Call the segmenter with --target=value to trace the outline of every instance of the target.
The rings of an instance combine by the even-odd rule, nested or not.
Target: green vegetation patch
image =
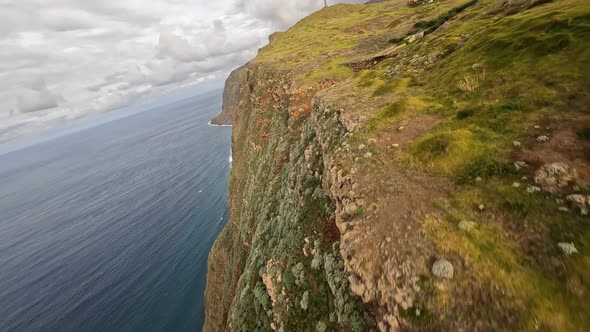
[[[445,14],[440,16],[435,19],[427,21],[420,21],[414,24],[414,29],[424,30],[425,34],[429,34],[436,30],[443,24],[448,21],[452,19],[457,15],[462,12],[466,9],[476,4],[479,0],[472,0],[450,10]]]
[[[336,81],[340,81],[345,79],[354,75],[353,69],[348,66],[344,64],[345,59],[341,58],[337,58],[329,61],[318,69],[312,70],[306,74],[302,83],[304,85],[312,85],[324,79],[330,79]]]
[[[480,285],[495,284],[495,296],[481,299],[474,311],[474,317],[503,317],[509,310],[511,322],[506,327],[528,330],[533,329],[563,331],[573,331],[584,329],[590,322],[590,315],[581,299],[590,289],[590,258],[582,254],[567,256],[557,247],[557,242],[573,242],[581,253],[590,245],[590,233],[584,217],[559,211],[559,204],[553,200],[547,200],[542,193],[528,193],[525,187],[514,187],[509,179],[495,179],[457,190],[452,198],[444,207],[447,214],[446,222],[432,220],[427,223],[430,236],[435,240],[440,251],[459,256],[466,262],[466,276],[477,279]],[[461,229],[458,224],[464,220],[474,221],[476,226],[468,231]],[[435,301],[444,301],[445,294],[435,296]],[[478,294],[464,294],[475,299]],[[459,273],[457,282],[463,282]]]
[[[370,120],[367,126],[367,133],[371,135],[391,127],[394,123],[398,122],[406,116],[411,115],[417,115],[428,110],[432,105],[417,97],[407,97],[392,103],[380,110],[377,115]]]
[[[398,94],[406,92],[408,88],[412,78],[401,78],[389,82],[385,82],[378,86],[373,93],[373,97],[381,96],[385,95],[394,94]]]
[[[425,135],[410,145],[409,152],[411,156],[415,158],[419,165],[433,170],[438,173],[446,175],[453,175],[457,173],[473,160],[481,156],[485,153],[484,147],[476,142],[474,135],[470,130],[459,129],[461,130],[449,130],[439,131]]]
[[[377,84],[384,84],[384,81],[378,77],[382,74],[379,71],[375,70],[365,70],[356,74],[357,78],[357,86],[361,88],[366,88],[371,87]]]

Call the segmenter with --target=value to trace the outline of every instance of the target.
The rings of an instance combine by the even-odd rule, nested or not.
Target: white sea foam
[[[212,124],[212,123],[210,120],[208,123],[209,126],[220,127],[232,127],[232,125],[222,125]]]

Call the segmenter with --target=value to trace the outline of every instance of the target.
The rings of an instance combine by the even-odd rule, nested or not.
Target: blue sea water
[[[0,331],[201,331],[204,318],[204,295],[208,252],[229,216],[226,191],[230,166],[230,128],[209,126],[208,122],[221,108],[220,92],[173,102],[157,108],[93,127],[24,149],[0,156]]]

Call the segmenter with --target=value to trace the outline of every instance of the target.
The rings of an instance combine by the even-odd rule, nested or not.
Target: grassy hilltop
[[[268,45],[240,72],[239,96],[232,106],[234,163],[230,183],[231,219],[210,253],[207,295],[207,330],[346,331],[434,330],[581,331],[590,330],[590,311],[586,300],[590,294],[590,25],[590,3],[582,0],[444,0],[414,4],[392,0],[368,5],[334,5],[312,14],[285,32],[273,34]]]

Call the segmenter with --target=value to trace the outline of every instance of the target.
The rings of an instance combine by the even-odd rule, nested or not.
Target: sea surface
[[[204,320],[204,294],[209,250],[229,216],[226,192],[230,167],[230,128],[209,126],[208,122],[221,108],[220,91],[202,96],[187,98],[23,149],[0,156],[0,331],[201,331]]]

